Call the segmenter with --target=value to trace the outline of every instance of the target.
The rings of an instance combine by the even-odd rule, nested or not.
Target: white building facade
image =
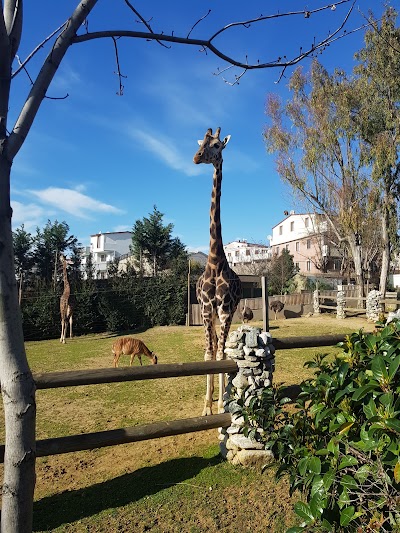
[[[90,245],[83,250],[82,265],[82,269],[85,270],[88,255],[91,253],[92,257],[94,272],[94,277],[97,279],[107,279],[107,270],[108,264],[116,259],[121,259],[123,256],[130,255],[130,246],[132,243],[132,232],[127,231],[125,232],[108,232],[104,233],[100,232],[90,236]]]
[[[253,265],[271,258],[271,252],[269,247],[265,245],[247,242],[247,240],[236,240],[224,246],[225,253],[229,266],[232,268],[245,265]]]

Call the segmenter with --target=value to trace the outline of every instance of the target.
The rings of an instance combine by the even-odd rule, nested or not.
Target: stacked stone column
[[[232,422],[229,428],[220,428],[220,444],[221,454],[228,460],[234,464],[239,464],[246,466],[262,467],[273,459],[272,452],[264,449],[264,445],[256,439],[251,439],[243,434],[244,421],[243,417],[234,414],[238,407],[237,401],[243,394],[247,406],[253,397],[260,397],[265,387],[271,386],[275,361],[271,335],[266,332],[261,332],[261,329],[242,324],[236,331],[231,331],[226,343],[225,353],[227,358],[231,358],[237,363],[239,370],[237,374],[229,376],[224,398],[225,412],[232,413]],[[262,433],[261,427],[258,432]]]
[[[366,316],[368,321],[375,322],[379,320],[379,316],[382,311],[382,307],[380,301],[383,295],[377,290],[373,290],[368,293],[366,301]]]
[[[337,318],[340,319],[345,319],[346,317],[345,306],[346,302],[345,297],[345,292],[342,290],[338,290],[337,295]]]
[[[320,314],[319,297],[319,291],[317,288],[313,293],[313,310],[314,314]]]

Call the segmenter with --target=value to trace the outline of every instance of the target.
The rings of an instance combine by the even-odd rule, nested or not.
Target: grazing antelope
[[[114,355],[114,367],[118,367],[118,361],[121,355],[130,355],[130,366],[132,366],[133,359],[137,354],[141,366],[142,364],[141,354],[145,355],[151,359],[153,364],[157,364],[158,359],[156,354],[148,349],[144,342],[138,339],[133,338],[129,337],[122,337],[114,342],[112,347],[112,351]]]

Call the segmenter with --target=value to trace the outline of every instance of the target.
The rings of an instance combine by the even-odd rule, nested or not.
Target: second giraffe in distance
[[[220,204],[222,173],[222,151],[228,143],[230,135],[220,141],[220,128],[218,128],[213,136],[211,127],[207,131],[203,140],[198,141],[200,147],[193,159],[195,164],[205,163],[214,165],[213,182],[210,213],[210,242],[208,258],[204,273],[199,278],[196,289],[197,298],[200,305],[206,340],[205,360],[225,360],[225,344],[233,317],[241,296],[241,283],[239,278],[229,266],[224,251],[222,237],[220,214]],[[203,415],[212,415],[212,402],[214,386],[214,375],[207,375],[207,387]],[[218,412],[224,412],[223,397],[225,386],[225,374],[219,374],[219,389]],[[218,317],[220,324],[220,335],[217,335],[215,323]]]
[[[63,272],[63,277],[64,289],[60,299],[61,328],[61,332],[60,341],[65,344],[65,339],[67,332],[68,321],[69,322],[70,330],[70,338],[72,338],[72,332],[73,314],[75,306],[75,301],[74,297],[69,293],[71,292],[67,272],[67,262],[66,257],[62,254],[60,254],[60,260],[62,264]]]

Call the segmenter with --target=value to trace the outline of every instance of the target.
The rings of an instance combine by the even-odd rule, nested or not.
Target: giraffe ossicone
[[[203,140],[199,142],[200,147],[193,158],[194,164],[213,164],[214,168],[210,215],[210,242],[208,258],[204,273],[199,278],[196,288],[197,299],[200,305],[206,340],[205,360],[225,360],[225,344],[235,311],[241,298],[241,283],[239,278],[229,266],[225,254],[223,246],[220,213],[220,204],[222,173],[222,152],[230,139],[230,135],[220,140],[220,127],[213,133],[210,127],[206,133]],[[214,386],[214,375],[207,375],[207,385],[203,415],[211,415]],[[223,400],[223,395],[225,387],[225,374],[219,374],[219,388],[218,411],[224,413]],[[220,334],[216,333],[216,321],[218,317],[220,324]]]

